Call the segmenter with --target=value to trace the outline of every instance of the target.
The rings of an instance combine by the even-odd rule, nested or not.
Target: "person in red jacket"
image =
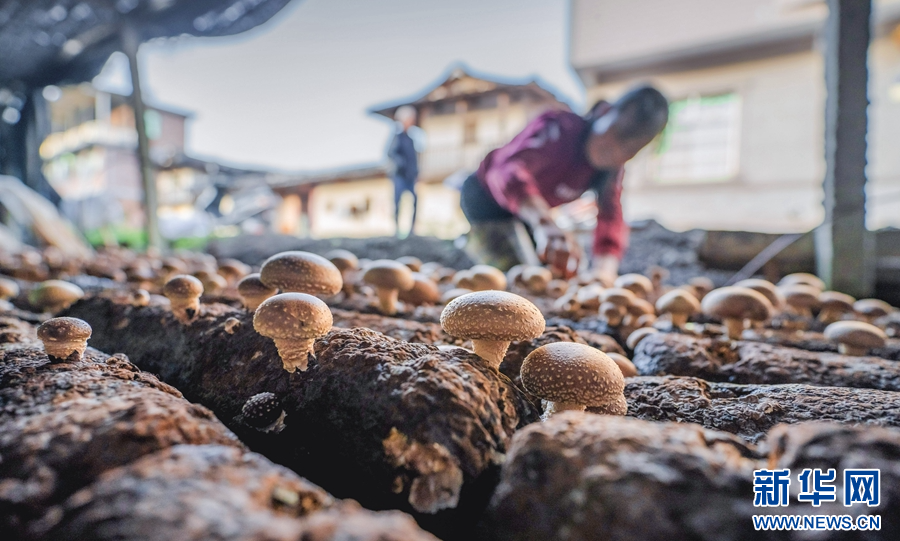
[[[566,277],[575,273],[583,253],[570,232],[562,230],[551,217],[549,209],[577,199],[590,190],[596,194],[598,214],[593,244],[591,266],[597,277],[607,282],[615,279],[619,264],[627,247],[628,227],[624,221],[620,199],[625,163],[662,131],[668,119],[668,101],[657,89],[642,85],[627,92],[614,103],[598,102],[585,117],[566,111],[548,111],[535,118],[511,142],[488,153],[476,172],[465,180],[461,189],[461,206],[475,233],[482,226],[518,220],[524,223],[534,241],[538,258]],[[484,243],[489,247],[497,242]]]

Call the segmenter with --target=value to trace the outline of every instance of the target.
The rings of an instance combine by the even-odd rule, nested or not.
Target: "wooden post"
[[[871,0],[828,0],[830,13],[826,23],[824,62],[827,94],[825,132],[826,172],[824,183],[825,221],[817,230],[815,236],[818,273],[829,287],[859,297],[870,296],[874,290],[873,235],[866,230],[865,213],[867,106],[867,84],[868,80],[867,53],[870,40]]]
[[[134,28],[126,24],[121,28],[121,38],[123,49],[129,61],[133,89],[132,96],[132,105],[138,137],[138,153],[144,196],[145,225],[148,243],[148,248],[162,249],[162,240],[159,232],[157,210],[157,189],[156,182],[149,156],[149,143],[147,139],[144,113],[145,109],[141,91],[138,60],[137,56],[140,40],[138,33]]]

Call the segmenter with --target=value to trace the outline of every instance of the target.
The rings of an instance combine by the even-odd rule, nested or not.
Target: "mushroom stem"
[[[564,411],[585,411],[586,407],[585,405],[571,402],[554,402],[548,401],[545,410],[545,417],[549,417],[550,415]]]
[[[687,323],[689,315],[685,313],[676,313],[672,312],[670,315],[672,325],[674,328],[683,329]]]
[[[817,319],[820,322],[828,324],[833,323],[840,320],[842,313],[838,310],[834,310],[822,309],[819,314]]]
[[[727,331],[727,337],[732,340],[738,340],[741,338],[744,328],[744,320],[731,318],[726,318],[724,321]]]
[[[342,290],[346,300],[352,297],[354,293],[354,282],[352,277],[350,271],[345,271],[341,273],[343,282],[342,286]]]
[[[171,310],[176,319],[183,323],[188,323],[195,318],[199,311],[200,304],[198,299],[192,299],[186,302],[171,302],[170,298]]]
[[[840,343],[838,346],[838,352],[841,354],[851,356],[866,356],[868,353],[868,349],[864,347],[856,346],[844,343]]]
[[[270,296],[264,295],[258,295],[260,296],[252,295],[242,295],[242,298],[244,306],[249,312],[254,312],[262,302],[266,300]]]
[[[495,340],[476,340],[472,339],[474,353],[486,361],[493,369],[498,369],[504,358],[511,341]]]
[[[44,342],[44,350],[52,362],[54,359],[63,360],[68,360],[73,353],[77,353],[75,360],[81,360],[87,346],[86,340],[72,340],[74,341]]]
[[[399,290],[395,289],[380,287],[376,287],[376,294],[378,298],[380,310],[384,315],[394,315],[397,311],[396,305],[398,300]]]
[[[291,373],[298,369],[302,372],[307,370],[308,366],[308,356],[314,353],[313,345],[315,339],[298,339],[276,338],[273,340],[283,362],[283,366],[285,370]]]

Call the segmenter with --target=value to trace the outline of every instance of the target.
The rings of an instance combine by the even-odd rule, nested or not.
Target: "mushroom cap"
[[[830,340],[856,347],[870,349],[884,346],[887,338],[886,334],[879,328],[875,326],[864,322],[856,321],[841,321],[830,324],[826,327],[823,334]]]
[[[325,257],[341,271],[354,270],[359,268],[359,261],[356,255],[349,251],[344,249],[334,249],[325,254]]]
[[[29,302],[40,307],[71,304],[80,299],[84,296],[84,291],[76,285],[66,281],[53,279],[42,282],[34,289],[29,294]]]
[[[420,259],[414,256],[402,256],[398,258],[397,257],[396,261],[406,266],[413,272],[417,272],[420,270],[423,263]]]
[[[713,281],[709,278],[704,276],[698,276],[688,280],[688,285],[694,287],[697,292],[701,294],[701,296],[715,289],[715,285]]]
[[[646,315],[656,315],[655,306],[647,300],[637,297],[627,308],[629,314],[636,318]]]
[[[781,286],[780,285],[779,289],[783,296],[786,304],[795,308],[806,309],[811,309],[819,306],[819,297],[821,290],[813,286],[799,283]]]
[[[610,402],[623,393],[625,381],[622,371],[612,359],[598,349],[582,344],[570,342],[556,342],[538,348],[531,352],[522,363],[521,372],[522,383],[528,391],[547,401],[573,403],[588,406],[599,406]]]
[[[392,260],[383,259],[374,261],[369,264],[363,276],[364,281],[376,287],[405,291],[411,289],[414,285],[414,279],[412,271],[405,264]]]
[[[642,327],[630,333],[626,340],[626,346],[633,351],[643,339],[650,335],[660,333],[655,327]]]
[[[421,273],[413,273],[414,283],[413,287],[408,290],[399,292],[399,300],[415,305],[436,303],[441,299],[441,294],[436,283],[427,276]]]
[[[846,294],[834,291],[825,291],[820,294],[818,299],[821,306],[822,310],[828,310],[846,312],[852,312],[854,309],[855,298]]]
[[[590,308],[597,308],[601,303],[601,298],[605,290],[601,284],[597,283],[593,283],[579,287],[575,294],[574,300],[580,305]]]
[[[271,297],[262,302],[255,312],[253,319],[254,329],[261,335],[275,339],[297,339],[314,338],[325,335],[333,326],[333,317],[327,305],[318,298],[308,294],[291,292],[279,294]]]
[[[341,273],[335,265],[321,256],[307,252],[299,251],[285,251],[272,256],[263,263],[260,272],[260,277],[264,284],[290,292],[300,292],[330,296],[338,293],[343,288],[343,281]]]
[[[766,297],[757,291],[747,288],[734,286],[730,286],[713,290],[702,299],[701,306],[704,313],[725,319],[749,319],[755,321],[763,321],[771,317],[773,307]]]
[[[531,340],[541,335],[545,328],[545,321],[541,312],[533,303],[518,295],[503,291],[490,290],[470,293],[456,298],[446,305],[441,314],[440,323],[445,332],[457,337],[475,340],[494,340],[498,341]]]
[[[652,281],[648,278],[640,274],[632,273],[628,273],[619,276],[614,283],[614,287],[627,289],[631,291],[639,297],[647,297],[654,289]]]
[[[884,316],[894,311],[894,308],[889,304],[884,301],[877,299],[859,299],[853,305],[854,311],[865,316],[875,318]]]
[[[552,272],[548,269],[540,266],[527,266],[521,273],[520,279],[526,286],[530,288],[545,289],[549,283],[553,280]]]
[[[618,306],[627,308],[629,306],[636,300],[634,293],[628,289],[616,287],[604,290],[600,297],[601,303],[610,303]]]
[[[20,290],[18,284],[14,281],[10,279],[0,277],[0,299],[5,299],[14,297],[18,295]]]
[[[37,329],[37,336],[43,342],[65,342],[86,340],[90,338],[92,333],[92,329],[88,323],[80,319],[68,317],[58,317],[49,319],[41,324]]]
[[[440,300],[441,303],[446,304],[459,297],[473,292],[472,290],[464,288],[452,288],[443,293]]]
[[[779,286],[795,285],[796,284],[808,285],[814,287],[820,291],[824,291],[826,287],[824,282],[818,277],[810,273],[793,273],[785,276],[778,282]]]
[[[231,258],[225,258],[218,261],[218,273],[224,277],[233,280],[238,279],[251,273],[251,267],[239,260]]]
[[[744,287],[757,291],[765,296],[770,302],[774,308],[780,307],[784,302],[784,296],[777,286],[768,280],[751,278],[739,281],[733,286]]]
[[[273,295],[277,293],[279,289],[272,287],[270,287],[263,283],[259,273],[252,273],[245,276],[238,282],[237,287],[238,292],[241,296],[248,297],[253,297],[263,295]]]
[[[167,281],[163,288],[163,294],[168,298],[190,299],[200,297],[204,291],[202,283],[199,279],[193,276],[183,274],[174,276]]]
[[[473,266],[469,270],[474,291],[495,290],[505,290],[507,286],[507,277],[503,272],[493,266],[480,264]]]
[[[633,377],[638,375],[638,372],[633,362],[624,355],[614,352],[610,352],[605,354],[615,362],[622,372],[624,377]]]
[[[655,306],[658,312],[663,313],[669,312],[674,313],[692,314],[700,311],[701,305],[695,296],[684,290],[674,289],[663,295],[658,299]]]
[[[264,392],[255,395],[248,399],[242,407],[241,413],[244,418],[244,422],[249,425],[258,428],[266,427],[273,424],[280,418],[282,411],[282,407],[281,402],[276,395],[270,392]]]

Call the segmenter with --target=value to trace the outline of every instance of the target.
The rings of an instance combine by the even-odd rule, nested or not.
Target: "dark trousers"
[[[410,232],[411,232],[416,220],[417,207],[417,195],[415,191],[415,180],[410,180],[399,177],[391,177],[394,184],[395,222],[399,233],[399,222],[400,202],[403,193],[407,191],[411,193],[413,197],[413,204],[412,221],[410,227]]]
[[[460,195],[460,204],[463,212],[470,224],[509,219],[515,216],[499,205],[492,196],[480,183],[477,177],[473,172],[463,183]]]

